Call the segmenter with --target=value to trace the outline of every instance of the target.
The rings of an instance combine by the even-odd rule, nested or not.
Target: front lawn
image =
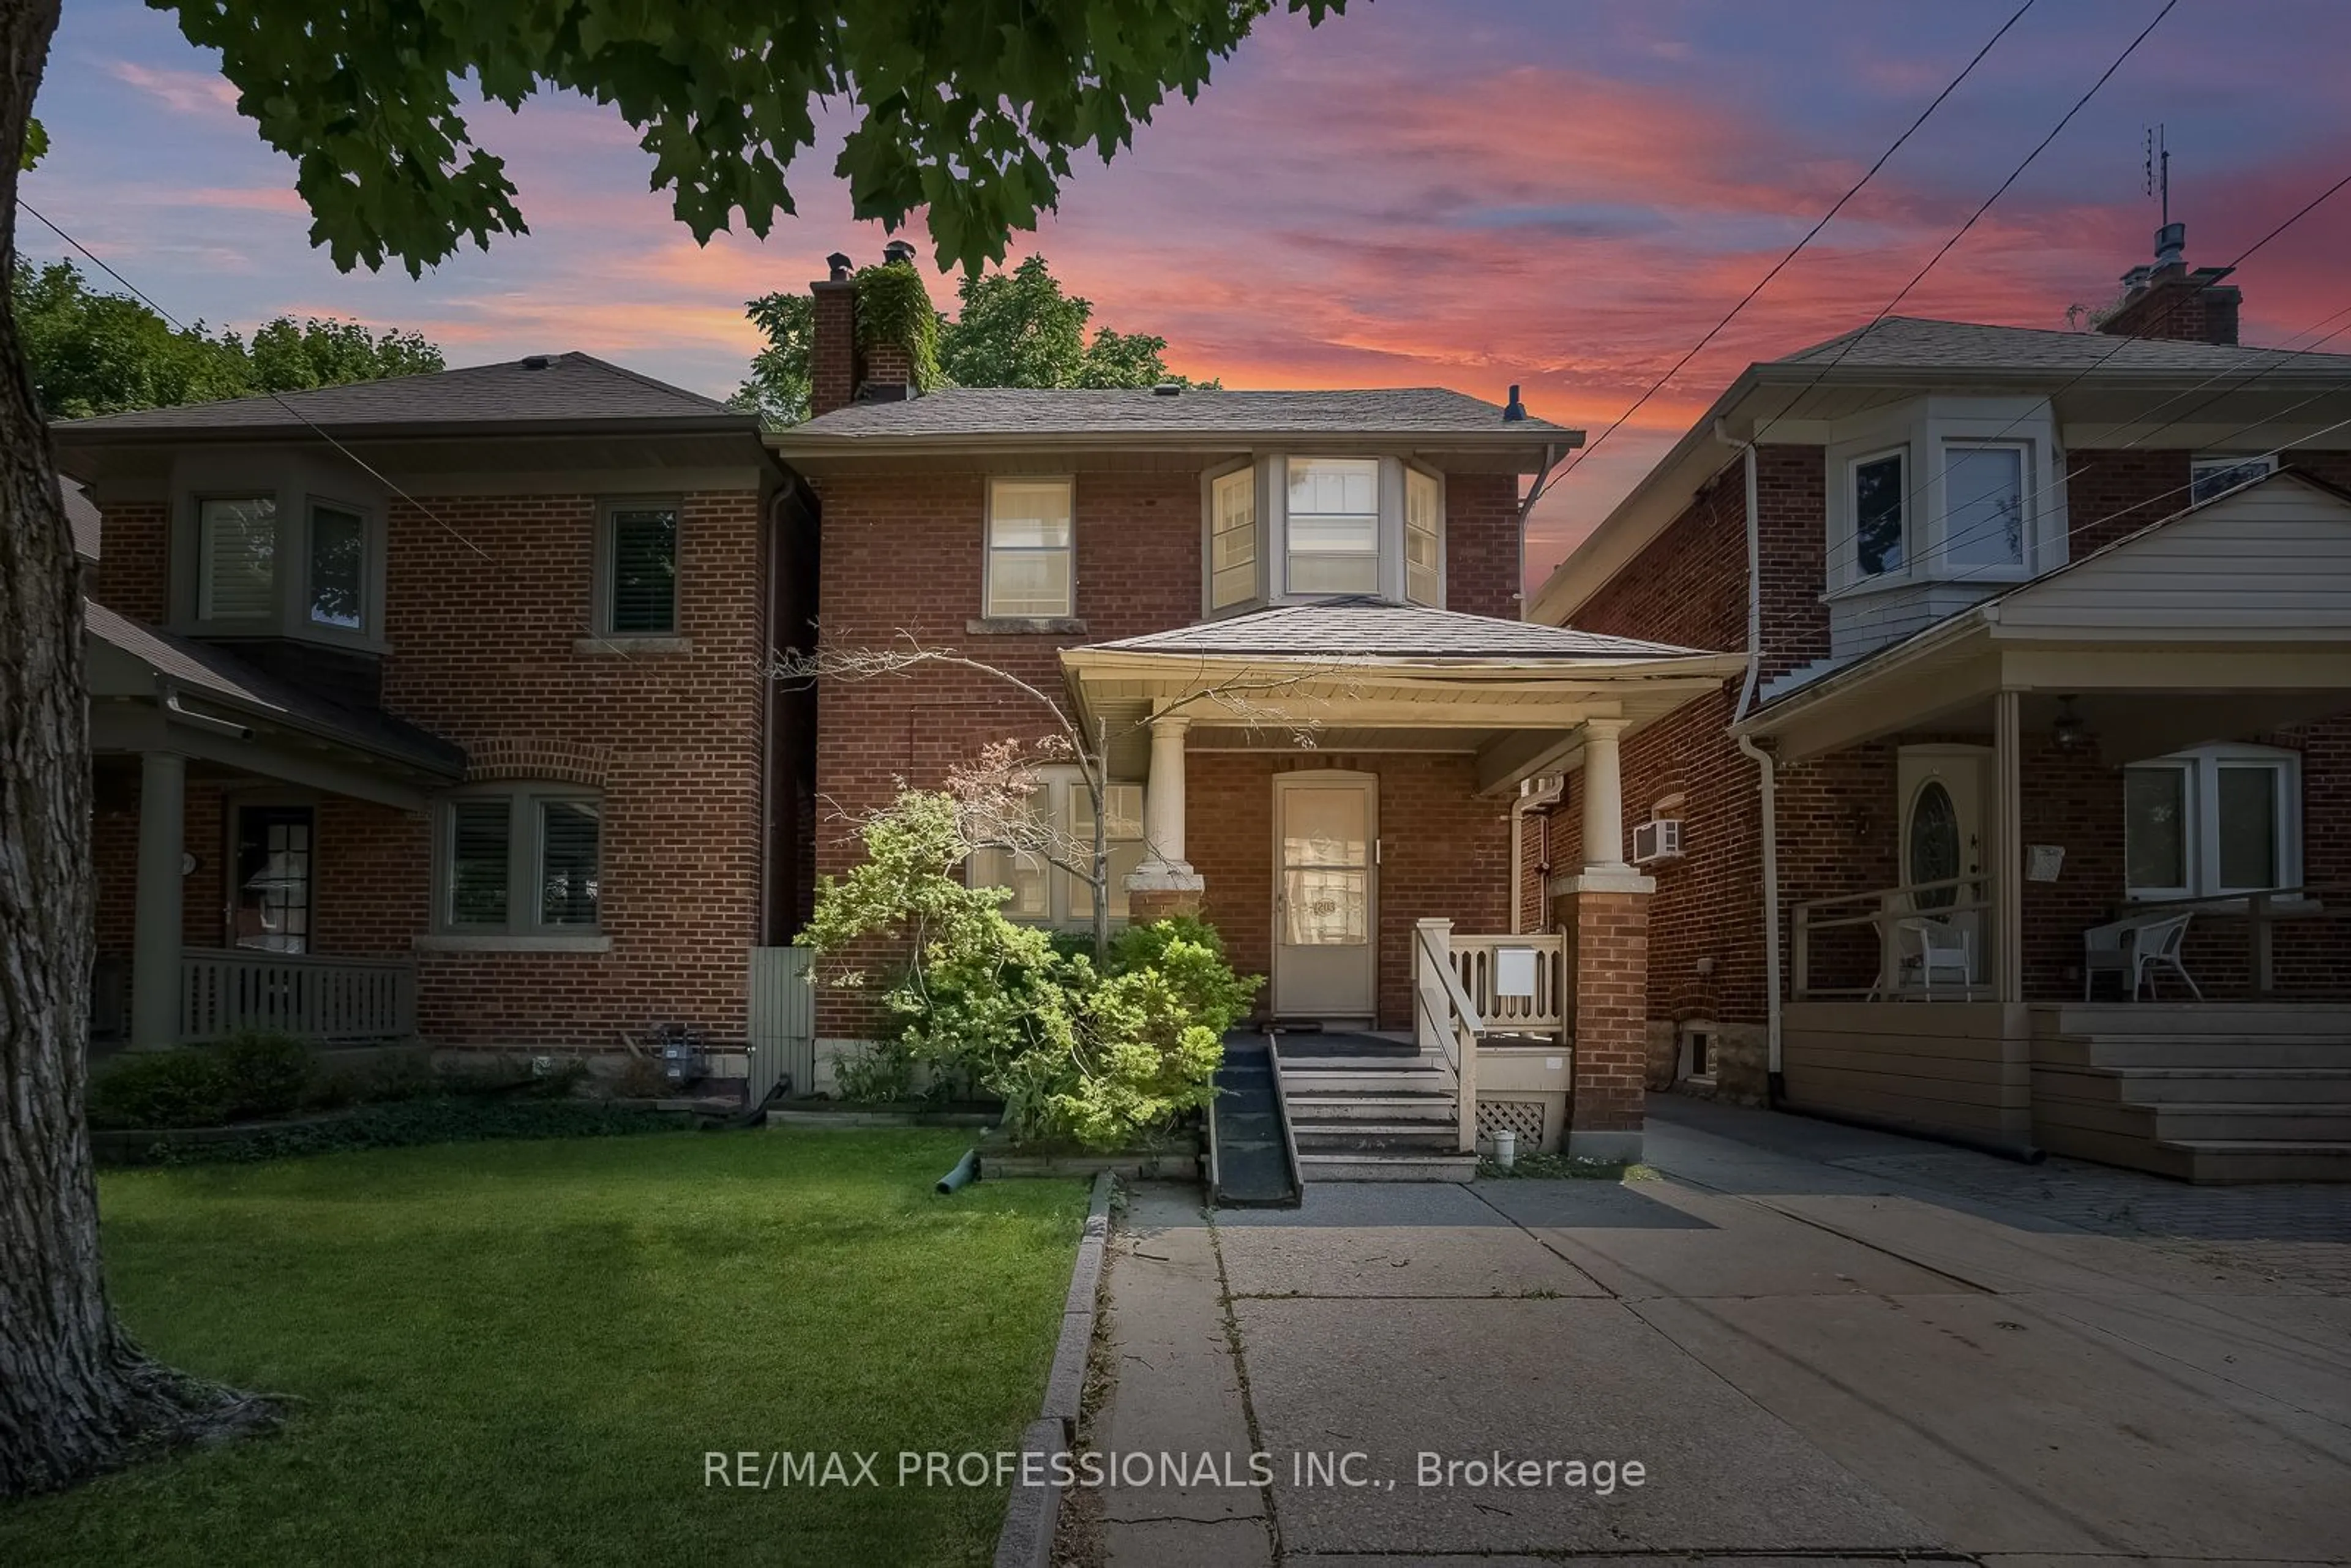
[[[1078,1182],[983,1182],[946,1198],[930,1189],[969,1142],[954,1132],[684,1134],[371,1151],[263,1165],[117,1172],[103,1176],[104,1240],[117,1301],[131,1330],[167,1362],[242,1386],[295,1396],[287,1428],[275,1437],[156,1463],[66,1495],[0,1508],[0,1563],[120,1564],[640,1564],[747,1562],[903,1564],[987,1562],[1002,1515],[1003,1491],[894,1486],[896,1452],[1011,1448],[1040,1405],[1086,1199]],[[882,1489],[729,1490],[705,1487],[705,1450],[882,1451]]]

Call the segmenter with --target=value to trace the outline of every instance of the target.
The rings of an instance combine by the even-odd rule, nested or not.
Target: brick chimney
[[[838,252],[827,256],[829,277],[811,285],[815,301],[811,350],[811,418],[854,402],[896,401],[914,395],[913,361],[910,353],[899,344],[877,344],[862,350],[858,348],[856,292],[849,256]],[[912,266],[916,253],[911,243],[896,239],[884,247],[884,264]]]
[[[2156,232],[2156,263],[2134,267],[2123,277],[2126,291],[2121,306],[2098,323],[2097,330],[2109,335],[2192,341],[2231,346],[2238,344],[2241,289],[2223,284],[2233,267],[2188,268],[2184,262],[2184,224],[2171,222]]]
[[[822,415],[847,405],[856,394],[858,370],[855,344],[855,290],[848,255],[835,252],[826,258],[830,276],[810,285],[814,301],[810,351],[810,417]]]

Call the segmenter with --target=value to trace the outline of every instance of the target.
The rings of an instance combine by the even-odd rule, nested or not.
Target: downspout
[[[1510,935],[1520,935],[1524,930],[1523,902],[1523,852],[1525,814],[1531,810],[1554,804],[1560,797],[1562,776],[1553,775],[1543,779],[1522,780],[1510,814],[1510,841],[1511,871],[1510,887]]]
[[[1519,588],[1513,596],[1520,605],[1520,618],[1523,622],[1529,620],[1529,606],[1524,592],[1525,580],[1525,557],[1527,527],[1532,507],[1542,493],[1544,486],[1557,462],[1557,444],[1546,442],[1543,462],[1518,511],[1516,536]],[[1516,387],[1512,389],[1515,401]]]
[[[756,925],[761,946],[775,945],[783,936],[773,918],[776,895],[774,853],[775,840],[774,797],[778,744],[777,685],[774,667],[778,625],[778,597],[781,591],[783,570],[783,513],[789,489],[780,486],[766,507],[765,571],[760,615],[760,649],[755,701],[761,734],[758,799],[759,849],[758,905]]]
[[[1764,933],[1766,958],[1767,1103],[1777,1105],[1783,1095],[1781,919],[1776,850],[1776,776],[1773,757],[1757,747],[1750,737],[1736,737],[1739,750],[1757,765],[1760,802]],[[1740,695],[1734,714],[1734,723],[1743,720],[1753,706],[1760,682],[1761,643],[1761,558],[1757,449],[1751,440],[1733,442],[1721,420],[1713,428],[1717,439],[1741,450],[1743,460],[1747,565],[1749,660]]]

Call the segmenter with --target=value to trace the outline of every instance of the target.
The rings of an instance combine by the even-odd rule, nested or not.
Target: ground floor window
[[[595,933],[601,923],[601,803],[590,794],[558,786],[518,786],[507,790],[472,792],[444,801],[436,840],[436,925],[454,934],[583,935]]]
[[[2300,880],[2300,758],[2278,747],[2216,745],[2132,765],[2125,769],[2126,864],[2129,896],[2140,899],[2220,895],[2297,885]]]
[[[1094,797],[1076,767],[1036,769],[1029,802],[1030,821],[1004,834],[1005,842],[978,848],[967,864],[969,885],[1004,887],[1014,894],[1003,908],[1009,918],[1030,924],[1073,927],[1090,925],[1094,915],[1092,887],[1082,873],[1091,862],[1095,837]],[[1124,878],[1144,862],[1142,784],[1112,782],[1103,790],[1108,862],[1108,912],[1113,919],[1125,919],[1130,910]]]

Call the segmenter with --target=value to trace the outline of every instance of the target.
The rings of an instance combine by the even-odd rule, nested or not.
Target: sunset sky
[[[1533,413],[1597,433],[1713,322],[1878,154],[2015,7],[2018,0],[1361,0],[1317,31],[1287,16],[1268,20],[1195,104],[1166,108],[1114,164],[1084,160],[1041,234],[1015,238],[1097,305],[1096,323],[1165,335],[1174,368],[1238,387],[1448,385],[1498,400],[1518,381]],[[563,98],[472,116],[478,140],[508,161],[532,233],[456,258],[426,277],[341,275],[309,244],[289,168],[235,112],[232,92],[166,16],[128,0],[68,0],[38,106],[55,149],[24,194],[178,317],[246,328],[279,312],[342,316],[423,329],[459,364],[577,348],[718,396],[733,390],[757,341],[741,302],[818,277],[829,250],[878,260],[883,232],[852,223],[824,146],[796,171],[800,218],[699,249],[646,183],[650,162],[616,114]],[[1903,312],[2060,329],[2068,305],[2108,302],[2124,268],[2147,257],[2157,214],[2141,184],[2143,128],[2162,120],[2173,152],[2172,213],[2188,223],[2190,263],[2224,263],[2351,168],[2351,6],[2339,0],[2187,0],[1902,308]],[[1542,504],[1528,554],[1537,581],[1742,367],[1868,320],[2158,11],[2161,0],[2042,0],[1953,99],[1740,321]],[[2351,191],[2346,191],[2244,267],[2246,341],[2292,344],[2351,301]],[[20,219],[19,246],[37,261],[62,249],[38,224]]]

